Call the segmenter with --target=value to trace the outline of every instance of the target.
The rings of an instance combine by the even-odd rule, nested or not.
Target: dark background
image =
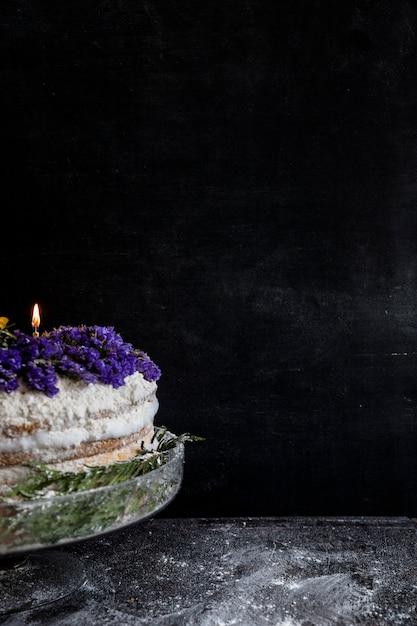
[[[28,333],[33,302],[41,304],[42,330],[63,324],[113,325],[126,340],[147,351],[161,367],[159,424],[206,437],[206,442],[187,445],[184,488],[165,514],[172,516],[251,515],[417,515],[417,55],[417,7],[414,2],[373,0],[324,1],[198,0],[71,0],[64,3],[1,0],[0,15],[1,241],[1,311]]]

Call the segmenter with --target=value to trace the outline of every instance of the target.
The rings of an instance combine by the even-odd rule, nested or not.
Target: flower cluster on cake
[[[105,466],[131,459],[145,449],[151,449],[154,436],[154,417],[158,409],[156,393],[160,370],[147,354],[124,341],[113,327],[91,326],[61,326],[48,332],[27,334],[10,326],[7,318],[0,318],[0,493],[6,491],[28,473],[28,464],[34,463],[68,472],[81,472],[87,467]]]

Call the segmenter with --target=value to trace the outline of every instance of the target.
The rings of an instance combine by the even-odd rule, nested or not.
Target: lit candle
[[[39,337],[39,333],[38,331],[40,324],[40,317],[39,308],[38,304],[35,304],[33,308],[32,320],[33,336],[34,337]]]

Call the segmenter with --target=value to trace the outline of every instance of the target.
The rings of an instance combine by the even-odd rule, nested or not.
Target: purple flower
[[[6,349],[0,348],[0,390],[3,390],[9,393],[18,388],[18,377],[22,364],[22,360],[18,350],[14,349]]]
[[[57,386],[56,387],[57,377],[56,372],[51,364],[45,362],[37,364],[33,362],[29,361],[26,365],[23,377],[24,382],[29,389],[44,391],[48,397],[53,397],[59,390]]]
[[[141,351],[137,350],[135,353],[137,357],[136,370],[143,374],[144,378],[149,381],[156,381],[161,377],[161,372],[158,366],[151,360],[147,354]]]
[[[149,381],[157,381],[161,374],[157,365],[142,351],[133,349],[132,345],[123,341],[120,335],[115,332],[113,327],[87,326],[72,327],[62,326],[37,338],[16,330],[12,339],[8,339],[6,348],[0,349],[0,389],[10,392],[17,388],[20,377],[28,388],[45,392],[50,398],[57,393],[57,374],[85,382],[86,384],[100,382],[117,388],[123,385],[126,377],[138,371]]]

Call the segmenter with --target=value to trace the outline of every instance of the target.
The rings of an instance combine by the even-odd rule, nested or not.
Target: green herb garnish
[[[75,472],[64,472],[50,468],[43,464],[34,462],[28,464],[34,469],[34,473],[32,473],[5,495],[9,498],[19,496],[28,499],[42,497],[51,492],[55,495],[64,495],[116,484],[145,474],[165,464],[167,451],[172,449],[179,443],[194,441],[203,441],[202,437],[192,436],[188,432],[178,436],[172,435],[168,432],[166,427],[162,427],[155,431],[151,442],[154,446],[149,450],[143,448],[139,454],[130,460],[118,462],[110,465],[92,467],[86,466],[85,471]]]
[[[3,345],[5,348],[7,345],[6,341],[11,338],[15,339],[15,335],[10,331],[10,329],[13,325],[14,324],[9,324],[9,319],[6,317],[0,317],[0,345]]]

